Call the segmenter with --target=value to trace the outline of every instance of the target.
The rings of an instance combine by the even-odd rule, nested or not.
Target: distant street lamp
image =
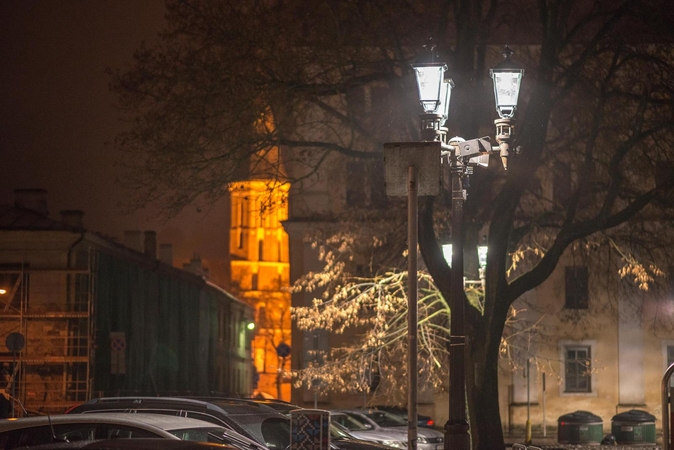
[[[500,118],[495,121],[497,147],[492,147],[488,137],[466,141],[459,137],[447,140],[447,131],[444,125],[448,117],[453,81],[446,77],[447,65],[436,60],[433,46],[423,60],[412,65],[415,72],[420,102],[424,112],[421,116],[421,143],[387,143],[384,147],[387,195],[408,195],[408,276],[409,282],[408,309],[408,449],[416,450],[417,396],[417,240],[418,226],[417,195],[439,195],[439,183],[440,162],[446,155],[449,161],[452,184],[452,248],[442,248],[445,255],[451,252],[451,293],[449,301],[451,311],[450,360],[450,404],[449,419],[445,427],[445,450],[466,450],[470,448],[469,426],[466,416],[465,375],[465,349],[466,341],[464,321],[465,311],[463,273],[463,204],[467,195],[463,184],[476,165],[487,166],[489,155],[498,151],[505,169],[507,169],[514,129],[514,114],[516,110],[523,70],[514,65],[510,58],[512,51],[506,46],[503,52],[504,61],[491,70],[497,110]],[[480,277],[484,277],[486,265],[486,246],[479,249]],[[408,169],[407,183],[404,187],[400,180],[404,180],[404,168]],[[424,184],[426,177],[431,180]]]
[[[478,274],[479,280],[464,280],[464,285],[469,284],[481,284],[484,288],[484,280],[485,276],[486,266],[488,247],[485,242],[485,244],[477,246],[478,268]],[[443,256],[445,260],[450,268],[452,267],[452,262],[453,248],[452,244],[442,244],[442,250]]]

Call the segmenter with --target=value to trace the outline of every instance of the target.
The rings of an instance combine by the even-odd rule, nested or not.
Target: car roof
[[[180,409],[189,407],[190,410],[201,411],[213,411],[225,415],[259,414],[263,413],[274,414],[280,414],[277,410],[267,405],[247,399],[223,397],[150,397],[140,396],[136,397],[106,397],[96,398],[70,408],[67,413],[83,412],[89,410],[100,410],[106,407],[112,408],[127,407],[131,409],[138,409],[144,406],[161,406]]]
[[[103,407],[107,406],[112,407],[128,406],[130,408],[137,408],[143,405],[163,405],[173,407],[178,407],[182,405],[188,405],[192,408],[199,408],[205,410],[215,410],[223,414],[227,414],[227,412],[207,402],[190,398],[166,397],[151,397],[136,396],[132,397],[106,397],[96,398],[70,408],[66,413],[76,412],[80,412],[88,410],[99,410]]]
[[[58,442],[41,445],[17,448],[14,450],[73,450],[77,449],[98,450],[202,450],[210,448],[231,449],[236,448],[225,445],[213,443],[194,441],[187,441],[176,439],[148,438],[122,439],[117,438],[115,439],[93,440],[87,440],[68,442]]]
[[[352,409],[337,409],[330,411],[335,413],[350,414],[355,413],[363,415],[366,410]]]
[[[407,408],[399,406],[379,405],[373,405],[368,409],[372,409],[386,411],[394,414],[403,415],[407,415],[408,411]],[[420,414],[417,411],[417,418],[420,420],[427,419],[431,419],[431,416]]]
[[[260,428],[252,425],[268,419],[275,420],[289,420],[286,416],[267,406],[244,400],[222,397],[138,397],[105,397],[93,399],[69,409],[66,413],[71,414],[100,412],[108,410],[153,412],[186,415],[195,415],[205,420],[225,426],[240,436],[257,446],[266,444]]]
[[[214,428],[216,425],[201,420],[183,417],[153,414],[105,413],[100,413],[93,415],[80,415],[76,414],[70,415],[61,414],[57,415],[25,417],[16,419],[8,419],[0,420],[0,432],[17,429],[54,424],[73,423],[103,423],[132,426],[140,428],[151,429],[156,429],[165,431],[185,429],[186,428]]]
[[[275,410],[284,414],[289,414],[291,411],[305,409],[294,404],[280,400],[266,399],[250,399],[250,401],[267,406]]]
[[[249,399],[243,399],[224,397],[190,397],[187,399],[210,403],[218,406],[226,410],[230,414],[258,414],[262,413],[279,414],[277,410],[266,404]]]

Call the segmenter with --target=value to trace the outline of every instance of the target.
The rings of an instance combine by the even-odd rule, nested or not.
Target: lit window
[[[567,346],[565,349],[565,392],[591,392],[591,373],[590,346]]]

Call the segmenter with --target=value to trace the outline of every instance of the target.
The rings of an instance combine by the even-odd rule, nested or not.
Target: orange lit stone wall
[[[290,310],[288,237],[281,224],[288,216],[288,204],[287,200],[289,185],[263,180],[251,180],[230,185],[231,205],[230,248],[231,259],[232,291],[241,299],[256,307],[256,328],[252,351],[255,366],[259,374],[257,392],[269,394],[274,397],[290,401],[290,386],[286,374],[290,369],[290,358],[279,358],[276,350],[279,344],[283,342],[291,346],[291,329]]]

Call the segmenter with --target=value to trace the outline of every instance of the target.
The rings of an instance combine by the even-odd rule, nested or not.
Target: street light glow
[[[490,71],[493,82],[495,99],[497,112],[502,119],[511,118],[513,117],[517,106],[521,82],[524,71],[511,61],[512,51],[507,45],[502,53],[505,59]]]
[[[444,125],[448,118],[451,95],[452,88],[454,87],[454,81],[450,78],[445,78],[442,84],[441,90],[440,103],[438,109],[441,114],[442,112],[443,118],[440,122],[440,126],[444,126]]]
[[[451,86],[446,85],[444,75],[447,69],[447,65],[444,62],[436,61],[435,49],[435,45],[430,45],[425,52],[420,55],[412,66],[415,72],[420,104],[426,114],[443,114],[446,120],[446,110],[449,100],[449,95],[448,88],[451,92]]]
[[[487,257],[488,247],[485,245],[481,245],[477,247],[478,256],[478,260],[480,268],[485,268],[487,263]]]
[[[442,100],[444,73],[447,67],[444,63],[422,63],[413,65],[415,72],[420,101],[425,113],[433,114],[439,111]]]

